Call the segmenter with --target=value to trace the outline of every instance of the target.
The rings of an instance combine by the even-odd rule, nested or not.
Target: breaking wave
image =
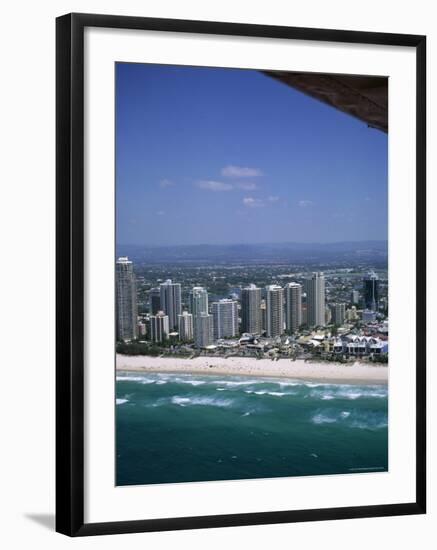
[[[322,389],[320,388],[312,389],[310,392],[310,397],[323,400],[342,399],[354,400],[362,398],[387,398],[388,394],[387,389],[381,386],[361,386],[345,385],[331,386],[331,385]]]
[[[182,406],[192,405],[197,406],[203,406],[226,407],[231,407],[234,403],[234,399],[221,399],[207,396],[203,397],[195,396],[186,397],[176,396],[171,397],[171,403]]]
[[[388,421],[387,414],[382,412],[349,410],[342,411],[331,409],[320,409],[315,412],[311,418],[312,424],[331,424],[338,423],[346,427],[371,430],[375,430],[385,428],[388,426]]]
[[[118,382],[138,382],[142,384],[154,384],[156,381],[156,379],[143,376],[127,375],[117,375],[116,380]]]

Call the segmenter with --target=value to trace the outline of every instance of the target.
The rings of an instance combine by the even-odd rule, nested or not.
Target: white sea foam
[[[198,386],[203,385],[207,383],[205,380],[194,379],[189,376],[176,376],[178,377],[173,376],[169,377],[170,376],[164,376],[166,377],[161,377],[161,380],[165,380],[163,381],[168,382],[179,384],[184,384],[194,386]]]
[[[181,379],[178,379],[174,381],[178,383],[187,384],[193,386],[198,386],[203,385],[207,382],[200,380]]]
[[[245,380],[214,380],[213,382],[214,384],[218,384],[221,386],[230,387],[249,386],[259,384],[265,384],[267,380],[252,379],[249,379]]]
[[[388,420],[387,415],[375,412],[371,412],[365,413],[358,412],[356,413],[352,413],[350,420],[351,420],[350,425],[353,428],[372,430],[376,430],[388,427]]]
[[[282,388],[287,387],[303,386],[305,383],[301,381],[293,381],[289,380],[291,381],[281,381],[276,383]]]
[[[234,403],[234,399],[219,399],[212,397],[195,397],[197,398],[192,398],[191,403],[194,405],[215,406],[218,407],[229,407]]]
[[[282,392],[266,390],[249,390],[251,389],[243,391],[247,394],[262,395],[267,395],[276,397],[280,397],[288,395],[296,395],[296,393],[294,392]]]
[[[362,422],[358,421],[355,421],[351,422],[350,426],[354,428],[372,430],[376,430],[384,428],[386,428],[388,425],[387,421],[382,420],[378,422],[370,423],[364,421]]]
[[[320,413],[316,413],[312,418],[312,422],[316,424],[332,423],[336,423],[337,419],[325,414]]]
[[[175,396],[171,398],[171,402],[174,404],[181,405],[179,406],[184,406],[189,403],[191,402],[190,398],[184,397]]]
[[[354,400],[364,396],[364,392],[355,391],[352,391],[348,392],[339,392],[337,395],[341,397],[345,397],[345,398]]]
[[[139,382],[143,384],[152,384],[156,382],[156,379],[153,379],[142,376],[126,375],[120,375],[116,377],[116,381],[119,382],[127,381],[134,382]]]
[[[312,389],[310,393],[310,397],[318,398],[322,400],[341,399],[345,399],[354,400],[362,398],[385,398],[388,396],[388,392],[380,388],[378,390],[371,387],[367,388],[360,387],[359,389],[352,386],[342,386],[337,387],[333,386],[326,390]]]
[[[339,422],[343,425],[350,428],[354,428],[374,430],[387,427],[387,417],[386,413],[367,411],[369,412],[357,411],[339,411],[331,409],[326,409],[322,410],[317,410],[310,420],[315,424],[329,424]]]
[[[125,403],[129,401],[128,399],[120,398],[116,398],[116,405],[120,405]]]
[[[164,405],[169,402],[180,406],[205,406],[224,407],[228,407],[233,405],[234,401],[233,399],[223,399],[214,397],[204,396],[196,396],[192,395],[187,397],[178,396],[174,396],[169,399],[168,398],[160,399],[154,406]]]

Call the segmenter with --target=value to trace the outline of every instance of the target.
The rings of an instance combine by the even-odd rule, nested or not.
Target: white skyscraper
[[[132,261],[129,261],[127,257],[120,257],[116,263],[116,324],[117,340],[121,340],[128,341],[136,338],[137,334],[137,303],[135,278]]]
[[[174,283],[169,279],[160,285],[160,302],[161,308],[169,318],[169,328],[171,331],[177,329],[178,317],[182,312],[181,291],[181,287],[180,283]]]
[[[302,323],[302,286],[294,282],[286,284],[285,291],[285,308],[286,328],[289,333],[292,334],[298,330]]]
[[[350,300],[353,306],[354,305],[358,305],[360,300],[360,295],[358,291],[356,290],[352,290],[351,293]]]
[[[202,287],[193,287],[190,292],[189,299],[189,308],[190,312],[194,317],[199,314],[204,313],[208,313],[208,294],[206,289]]]
[[[277,285],[270,285],[266,287],[267,294],[266,295],[266,331],[267,337],[273,338],[282,335],[284,332],[284,292],[283,288]]]
[[[182,315],[178,315],[178,328],[179,336],[180,340],[185,341],[189,341],[193,340],[193,318],[192,314],[187,312],[188,311],[183,311]]]
[[[308,312],[308,324],[310,327],[321,326],[325,326],[326,322],[325,317],[325,280],[323,272],[314,272],[311,278],[306,281],[307,304]]]
[[[214,339],[216,339],[236,336],[238,332],[238,305],[237,301],[230,299],[223,299],[216,302],[213,302],[211,306],[211,311],[213,319],[213,333]]]
[[[242,332],[253,334],[260,334],[262,330],[261,294],[261,289],[252,284],[247,287],[242,289],[241,296],[242,327]]]
[[[213,343],[213,320],[212,316],[206,313],[200,313],[194,317],[194,338],[196,347],[201,348],[205,347]]]
[[[151,340],[155,342],[161,342],[168,338],[169,332],[169,320],[168,315],[161,311],[154,316],[150,316],[150,330]]]

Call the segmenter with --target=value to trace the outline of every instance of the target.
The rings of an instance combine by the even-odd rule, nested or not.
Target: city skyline
[[[379,277],[372,269],[362,276],[362,291],[352,290],[347,301],[340,301],[336,298],[327,299],[325,289],[325,273],[318,271],[312,272],[311,276],[298,277],[301,282],[291,281],[285,284],[267,284],[262,288],[252,283],[239,286],[239,294],[229,291],[228,296],[220,299],[215,298],[209,305],[209,292],[205,286],[183,284],[167,279],[159,285],[159,303],[156,286],[148,290],[149,308],[138,316],[136,332],[140,337],[143,352],[147,354],[147,346],[152,345],[151,353],[157,352],[153,345],[164,346],[160,352],[166,351],[166,340],[177,353],[209,352],[226,354],[232,348],[245,354],[248,349],[256,355],[273,352],[288,355],[298,353],[305,355],[310,349],[313,357],[319,355],[321,350],[328,357],[374,356],[379,353],[382,358],[389,348],[386,339],[386,315],[380,311],[379,286]],[[125,295],[126,268],[129,274],[129,302],[122,295],[125,311],[118,307],[118,318],[132,317],[132,300],[137,311],[137,296],[133,300],[132,291],[136,289],[133,263],[126,257],[117,259],[117,306],[120,300],[120,288]],[[135,337],[128,333],[126,338],[117,331],[119,343],[132,341]],[[369,281],[372,281],[372,308],[368,308]],[[354,302],[360,302],[364,308],[358,312]],[[345,288],[341,283],[343,297]],[[286,278],[294,278],[289,273]]]
[[[387,136],[256,71],[249,70],[118,64],[116,108],[117,120],[117,186],[117,244],[143,245],[151,242],[155,245],[244,244],[279,242],[341,242],[347,234],[350,241],[387,239]]]

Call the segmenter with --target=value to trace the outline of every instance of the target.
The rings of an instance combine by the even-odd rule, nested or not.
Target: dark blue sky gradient
[[[387,135],[258,72],[250,70],[185,67],[118,63],[116,67],[116,159],[117,243],[155,245],[281,242],[324,242],[387,239]]]

